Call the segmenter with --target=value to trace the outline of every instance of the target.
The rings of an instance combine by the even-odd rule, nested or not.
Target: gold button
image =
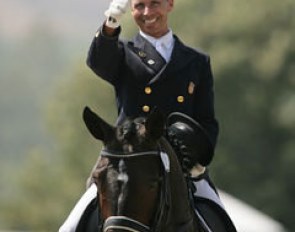
[[[151,94],[152,90],[150,87],[146,87],[145,90],[146,95],[147,94]]]
[[[178,95],[177,100],[179,103],[183,103],[184,101],[184,97],[183,96],[179,96]]]
[[[143,111],[145,112],[149,112],[150,111],[150,107],[146,105],[145,104],[142,108]]]
[[[188,92],[189,94],[193,94],[195,89],[195,84],[192,82],[190,82],[188,88]]]

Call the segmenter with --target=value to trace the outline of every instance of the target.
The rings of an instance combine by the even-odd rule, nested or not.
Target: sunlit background
[[[103,12],[109,4],[109,0],[38,0],[0,0],[0,7],[0,231],[56,231],[68,214],[85,189],[85,182],[98,155],[101,144],[95,141],[87,132],[81,118],[83,107],[89,105],[110,123],[114,123],[116,117],[115,102],[111,86],[97,78],[87,67],[85,62],[89,46],[94,35],[104,18]],[[210,53],[215,80],[215,100],[217,117],[220,123],[221,131],[214,161],[210,168],[212,179],[219,188],[271,218],[277,222],[288,231],[295,231],[293,206],[295,202],[295,65],[295,0],[250,0],[246,1],[226,0],[175,0],[175,9],[171,16],[171,28],[186,44]],[[123,37],[129,38],[136,32],[136,28],[130,16],[125,16],[123,24]],[[241,214],[245,218],[250,217],[251,212],[247,214]],[[240,232],[251,232],[256,230],[246,230]]]

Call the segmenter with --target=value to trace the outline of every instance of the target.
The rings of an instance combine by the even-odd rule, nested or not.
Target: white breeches
[[[75,232],[75,231],[82,216],[87,207],[91,202],[97,195],[97,189],[95,184],[93,183],[86,191],[79,200],[76,204],[73,209],[70,213],[66,220],[61,227],[60,226],[59,232]]]

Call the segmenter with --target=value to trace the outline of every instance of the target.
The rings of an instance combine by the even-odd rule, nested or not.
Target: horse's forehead
[[[154,149],[157,145],[157,141],[148,135],[145,125],[146,118],[136,118],[134,119],[127,119],[121,124],[116,126],[116,131],[115,136],[106,145],[106,149],[108,150],[126,153],[138,152],[146,150],[150,150]]]
[[[143,136],[144,136],[146,132],[144,123],[146,119],[142,118],[137,118],[133,120],[127,119],[124,123],[117,127],[117,136],[119,140],[126,140],[131,139],[129,140],[139,139]]]
[[[142,117],[137,117],[139,118],[131,119],[127,118],[121,125],[118,126],[122,128],[123,127],[138,126],[136,127],[140,126],[144,126],[146,119]]]

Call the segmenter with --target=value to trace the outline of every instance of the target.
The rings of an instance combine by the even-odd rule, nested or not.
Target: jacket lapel
[[[155,75],[161,70],[166,63],[165,59],[159,54],[150,42],[149,42],[139,34],[137,34],[133,40],[134,44],[134,50],[133,50],[142,61],[147,67],[153,70]]]
[[[163,69],[154,76],[149,83],[150,84],[154,83],[158,81],[162,81],[168,78],[169,78],[173,77],[174,73],[176,73],[187,65],[192,60],[194,56],[182,42],[175,36],[174,37],[175,41],[174,46],[171,57],[169,63],[164,66]]]
[[[174,35],[175,42],[170,61],[169,63],[166,63],[165,59],[159,54],[150,42],[149,42],[138,33],[134,38],[132,42],[129,47],[132,51],[142,62],[146,70],[150,70],[147,72],[150,74],[147,81],[150,84],[163,80],[170,76],[173,76],[173,74],[184,67],[187,63],[191,61],[193,57],[192,54],[184,44]],[[146,77],[140,77],[146,80]]]
[[[181,69],[187,65],[194,57],[192,54],[184,44],[179,40],[177,36],[174,35],[175,42],[170,61],[167,66],[167,70],[165,70],[169,73],[173,73]]]

